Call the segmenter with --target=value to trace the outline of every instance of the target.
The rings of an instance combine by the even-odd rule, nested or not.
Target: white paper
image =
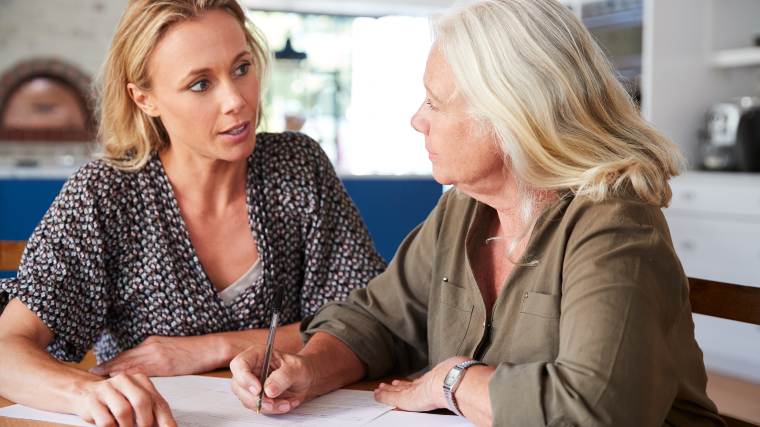
[[[83,426],[88,427],[92,425],[82,421],[79,417],[75,416],[37,410],[21,405],[11,405],[11,406],[0,408],[0,417],[16,418],[41,421],[45,421],[51,423],[78,426]]]
[[[444,415],[399,411],[390,411],[377,418],[368,425],[368,427],[398,427],[403,426],[426,427],[470,427],[474,425],[465,418],[453,415]]]
[[[153,383],[170,405],[175,419],[180,427],[204,427],[209,426],[232,427],[269,426],[350,426],[365,425],[384,413],[391,411],[392,407],[376,402],[371,391],[338,390],[305,403],[287,414],[270,416],[257,414],[243,406],[231,391],[229,379],[216,378],[200,376],[181,376],[177,377],[152,378]],[[9,407],[0,409],[0,416],[29,419],[70,425],[89,426],[77,417],[36,410],[20,405],[13,405]]]

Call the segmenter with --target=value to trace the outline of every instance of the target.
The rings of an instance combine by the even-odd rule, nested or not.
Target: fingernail
[[[95,375],[99,375],[101,376],[106,374],[106,370],[100,366],[95,366],[89,370],[89,372]]]
[[[268,396],[273,397],[275,394],[277,390],[275,387],[271,386],[267,386],[265,389],[265,392]]]
[[[262,407],[267,410],[271,410],[273,409],[273,405],[272,403],[268,401],[264,401],[262,404]]]
[[[254,386],[250,386],[248,389],[251,393],[256,394],[258,394],[259,390]]]
[[[283,403],[278,406],[278,410],[283,411],[287,411],[290,409],[290,405],[287,403]]]

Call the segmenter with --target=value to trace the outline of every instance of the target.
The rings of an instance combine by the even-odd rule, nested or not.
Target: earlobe
[[[140,88],[136,85],[132,83],[127,83],[127,90],[131,98],[136,105],[146,114],[152,117],[158,117],[159,115],[158,110],[152,101],[150,96],[147,92]]]

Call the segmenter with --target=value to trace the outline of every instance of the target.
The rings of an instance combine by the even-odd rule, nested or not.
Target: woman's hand
[[[149,379],[144,374],[121,374],[108,379],[83,383],[78,392],[79,399],[76,403],[76,414],[85,421],[100,426],[118,426],[122,427],[145,426],[174,427],[176,424],[168,404],[155,388]]]
[[[262,404],[262,412],[269,414],[279,414],[288,412],[310,397],[309,391],[314,379],[314,372],[305,357],[273,351],[270,363],[270,373],[264,385],[265,395]],[[260,379],[263,362],[266,346],[255,345],[234,358],[230,364],[232,375],[232,390],[245,407],[256,411],[261,387]]]
[[[121,372],[134,373],[139,372],[149,376],[170,376],[194,374],[213,370],[219,367],[215,352],[219,350],[209,342],[211,336],[176,337],[151,336],[137,346],[121,353],[110,361],[92,368],[90,372],[97,375],[113,375]]]
[[[443,382],[450,369],[459,363],[470,359],[462,357],[452,357],[440,363],[422,376],[412,381],[395,380],[390,384],[381,383],[374,392],[377,401],[408,411],[428,411],[440,408],[448,408],[443,392]]]

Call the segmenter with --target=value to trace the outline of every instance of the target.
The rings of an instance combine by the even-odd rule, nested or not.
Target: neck
[[[523,208],[519,195],[520,186],[512,173],[505,169],[490,177],[480,180],[474,185],[463,184],[457,185],[458,189],[469,196],[494,209],[498,216],[497,236],[505,237],[510,236],[515,236],[525,231],[526,225],[523,220],[522,213]],[[541,193],[532,213],[534,215],[540,211],[544,204],[556,196],[554,192]]]
[[[158,154],[180,205],[187,207],[193,207],[193,211],[200,211],[208,215],[219,215],[245,195],[247,167],[247,159],[231,162],[203,157],[196,154],[180,150],[171,146]]]

